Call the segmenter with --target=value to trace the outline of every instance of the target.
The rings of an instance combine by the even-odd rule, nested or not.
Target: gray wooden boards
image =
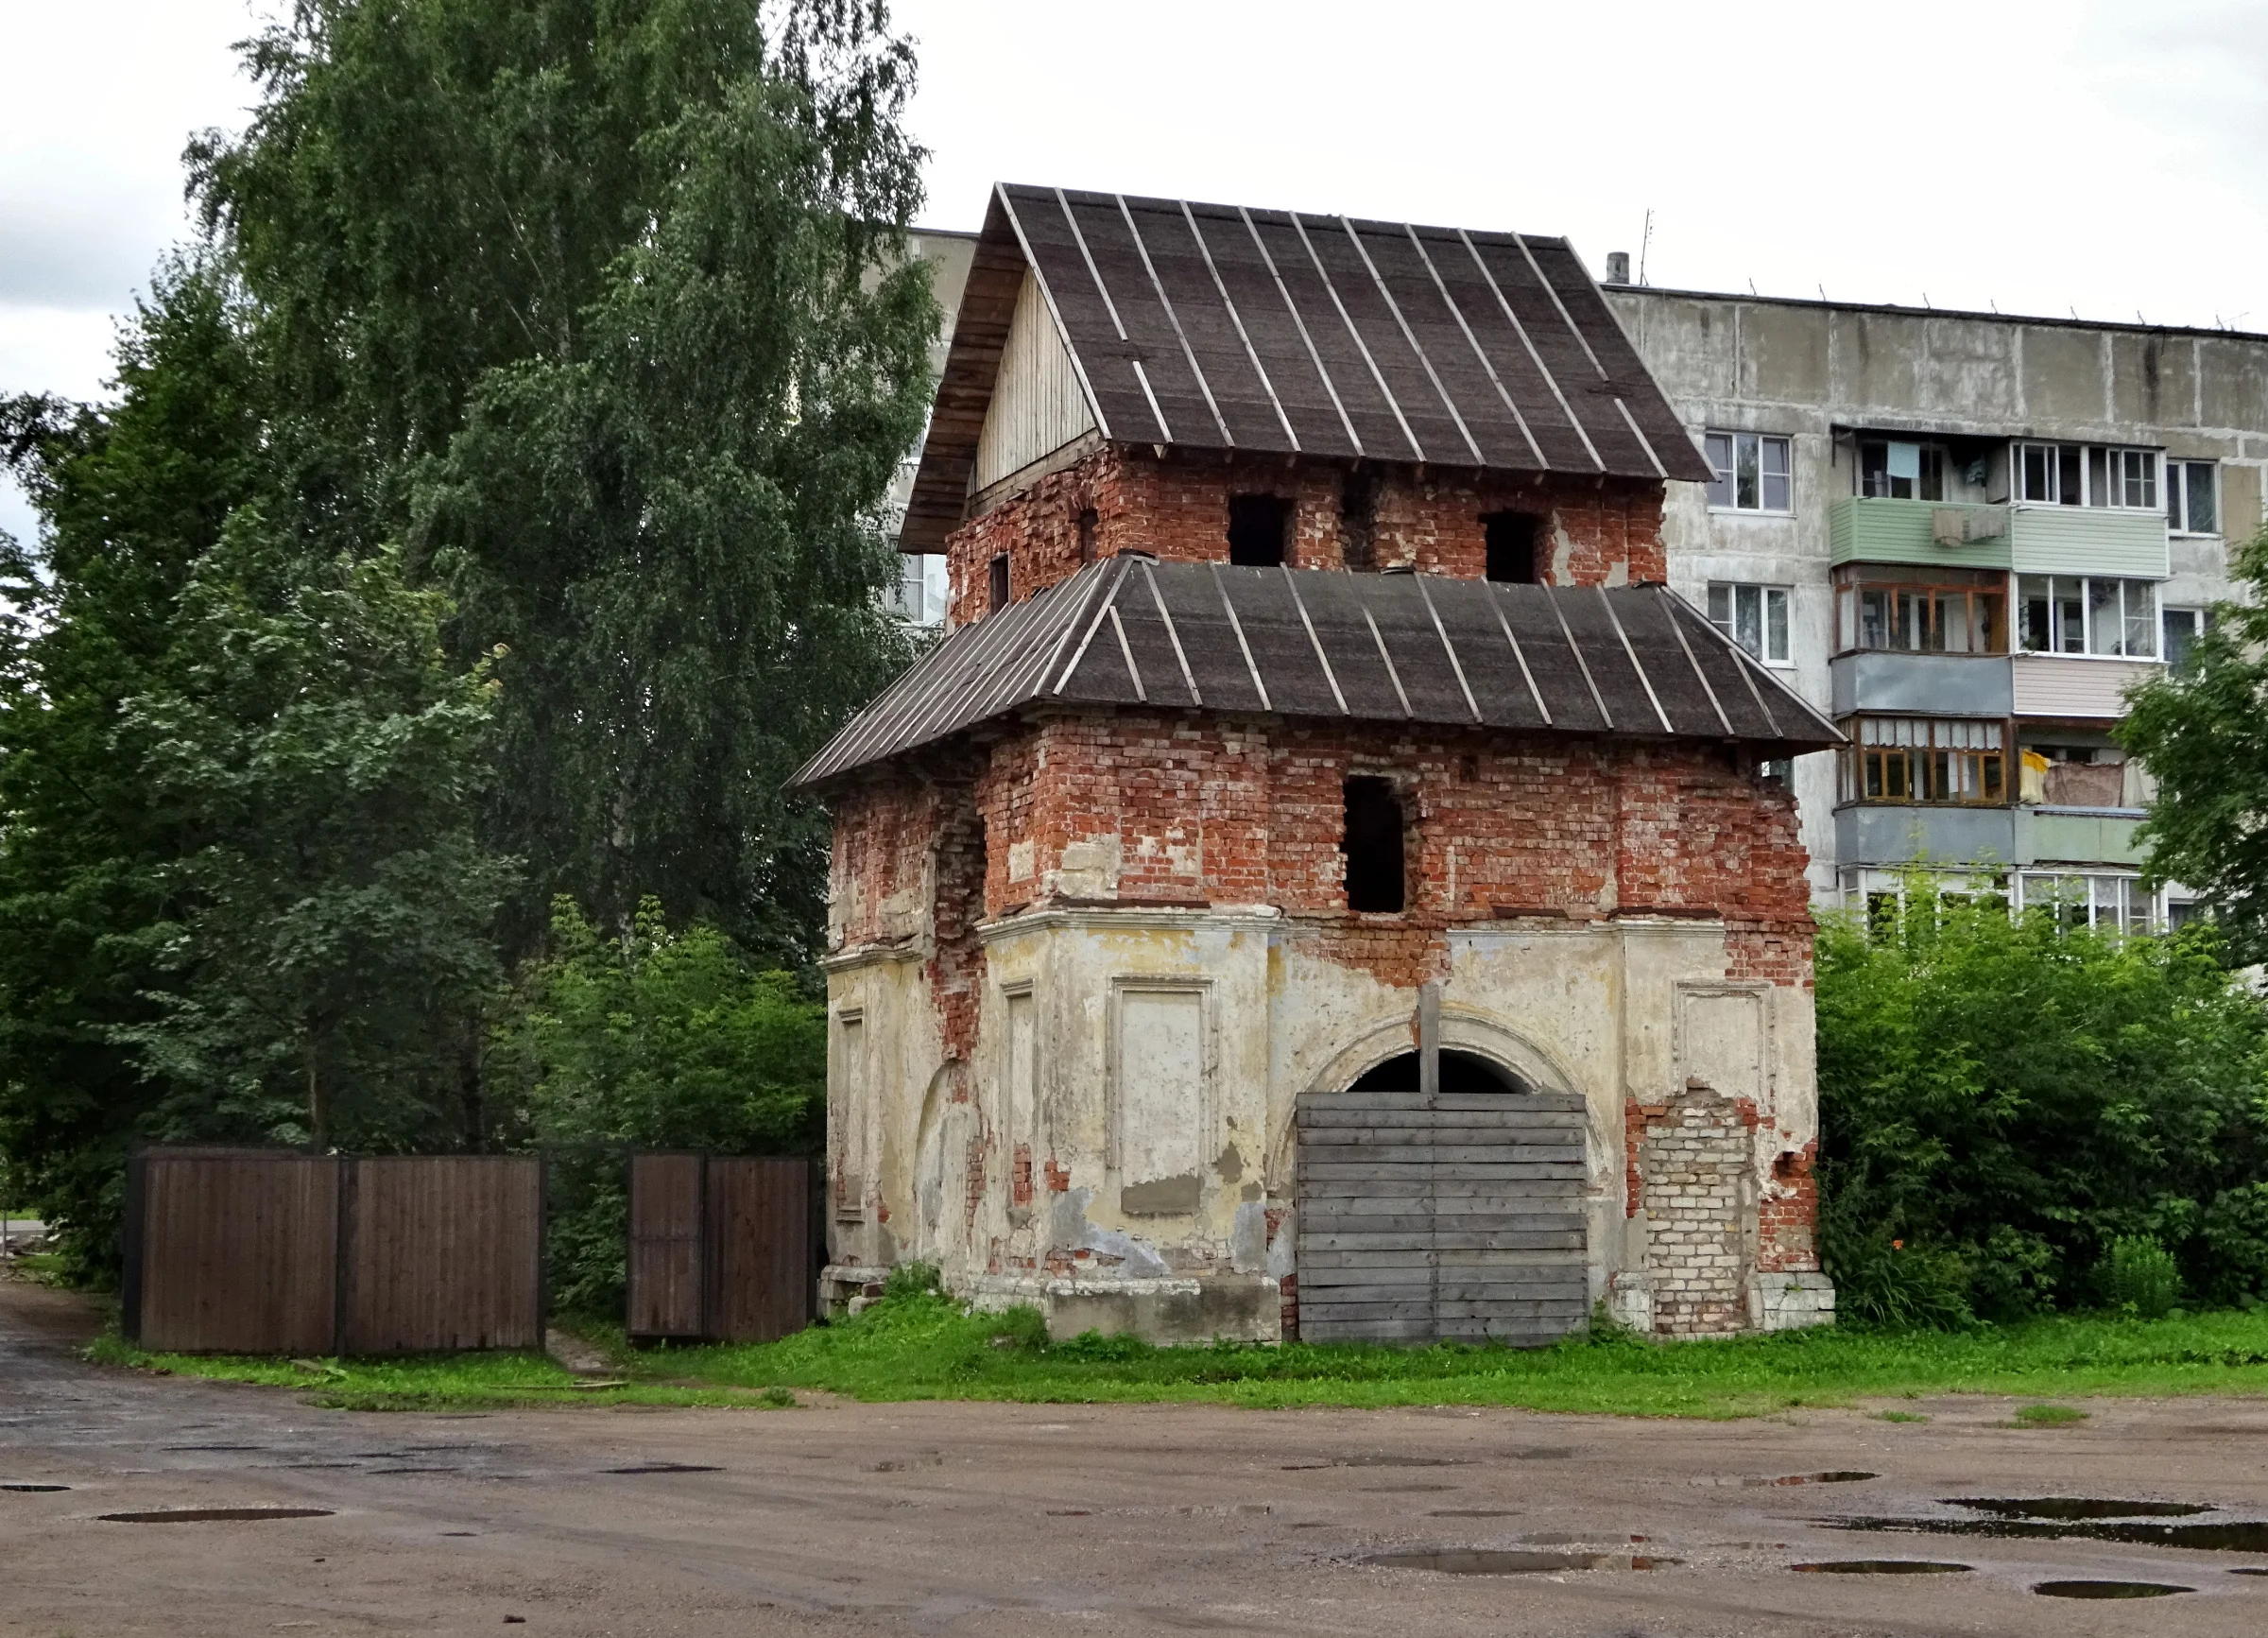
[[[1017,711],[1051,706],[1176,707],[1285,716],[1743,744],[1761,757],[1788,756],[1842,743],[1834,726],[1668,587],[1544,587],[1422,575],[1385,575],[1159,561],[1122,555],[1087,566],[1062,583],[953,632],[848,724],[794,778],[809,786]]]
[[[1298,1107],[1297,1277],[1300,1337],[1309,1341],[1417,1341],[1491,1338],[1518,1344],[1546,1344],[1579,1325],[1588,1306],[1584,1209],[1586,1115],[1579,1096],[1547,1092],[1445,1093],[1352,1090],[1307,1096]]]

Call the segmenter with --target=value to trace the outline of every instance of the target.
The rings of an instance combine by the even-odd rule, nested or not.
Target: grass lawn
[[[2268,1308],[2145,1321],[2101,1317],[2060,1318],[1951,1334],[1833,1328],[1720,1341],[1657,1343],[1617,1334],[1534,1351],[1445,1345],[1418,1348],[1304,1344],[1158,1349],[1119,1337],[1045,1343],[1035,1314],[969,1315],[951,1301],[928,1294],[892,1297],[853,1319],[765,1345],[630,1350],[598,1327],[579,1328],[617,1363],[615,1376],[582,1385],[546,1356],[522,1353],[328,1362],[148,1354],[110,1336],[91,1352],[106,1363],[312,1389],[317,1403],[339,1408],[440,1408],[503,1404],[787,1405],[796,1389],[817,1389],[866,1401],[975,1399],[1042,1403],[1204,1401],[1255,1406],[1473,1404],[1555,1411],[1729,1418],[1877,1397],[1970,1392],[2036,1397],[2268,1393]]]

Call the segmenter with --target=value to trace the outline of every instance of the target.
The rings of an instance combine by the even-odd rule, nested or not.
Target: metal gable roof
[[[904,550],[931,550],[961,521],[982,424],[1025,269],[1039,280],[1103,438],[1120,441],[1589,475],[1708,481],[1711,472],[1566,240],[1002,183],[996,188],[974,257],[905,521]]]
[[[1832,724],[1666,587],[1568,588],[1503,584],[1424,575],[1251,568],[1119,556],[1088,566],[1065,582],[954,632],[852,720],[794,777],[808,786],[1030,707],[1134,705],[1546,733],[1739,742],[1765,755],[1789,755],[1842,743]]]

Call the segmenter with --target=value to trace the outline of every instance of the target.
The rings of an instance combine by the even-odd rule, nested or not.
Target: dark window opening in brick
[[[1356,776],[1345,780],[1345,832],[1343,845],[1348,906],[1353,911],[1397,913],[1405,909],[1406,875],[1402,805],[1390,781],[1379,777]]]
[[[996,612],[1006,607],[1010,597],[1009,559],[1006,554],[1000,554],[990,559],[988,576],[988,612]]]
[[[1091,562],[1096,559],[1098,514],[1092,508],[1079,511],[1076,522],[1079,561]]]
[[[1366,474],[1348,474],[1343,481],[1339,510],[1342,564],[1347,570],[1361,572],[1376,570],[1376,481]]]
[[[1466,1094],[1516,1093],[1525,1090],[1519,1078],[1485,1058],[1454,1049],[1441,1049],[1439,1056],[1440,1092]],[[1419,1090],[1420,1060],[1417,1052],[1402,1054],[1372,1068],[1355,1081],[1349,1091],[1403,1092],[1414,1093]]]
[[[1486,543],[1486,578],[1490,581],[1513,583],[1536,583],[1539,580],[1538,545],[1541,520],[1531,514],[1509,512],[1483,515]]]
[[[1228,532],[1230,563],[1245,566],[1282,566],[1286,560],[1286,545],[1292,509],[1289,500],[1270,495],[1239,495],[1229,501]]]

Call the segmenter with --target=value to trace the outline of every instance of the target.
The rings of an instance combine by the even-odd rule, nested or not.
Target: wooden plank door
[[[700,1338],[708,1336],[706,1161],[702,1155],[655,1153],[631,1156],[626,1330],[634,1337]]]
[[[1426,1095],[1412,1091],[1351,1090],[1303,1098],[1298,1114],[1297,1266],[1300,1336],[1304,1340],[1427,1340],[1492,1338],[1527,1345],[1546,1343],[1574,1328],[1586,1315],[1584,1108],[1573,1095],[1509,1091]]]
[[[709,1206],[713,1235],[710,1335],[719,1341],[766,1342],[802,1329],[811,1320],[816,1284],[812,1234],[813,1164],[807,1160],[763,1158],[713,1158],[709,1161]]]

